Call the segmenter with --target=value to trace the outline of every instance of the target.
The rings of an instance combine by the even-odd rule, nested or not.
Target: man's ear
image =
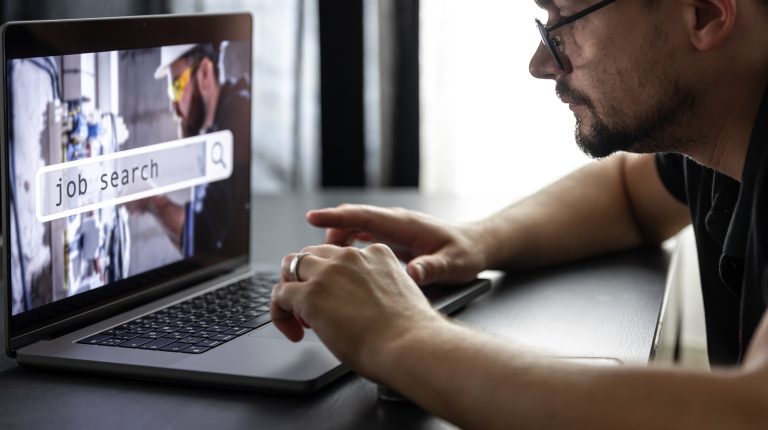
[[[207,94],[211,87],[215,83],[216,77],[213,68],[213,63],[209,58],[205,57],[199,63],[197,76],[198,80],[198,86],[201,91]]]
[[[713,50],[723,43],[733,31],[737,13],[737,0],[685,0],[685,20],[690,40],[694,47],[702,51]]]

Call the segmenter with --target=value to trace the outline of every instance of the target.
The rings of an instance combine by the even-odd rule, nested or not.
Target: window
[[[422,162],[421,185],[426,191],[465,194],[486,194],[516,199],[531,193],[584,164],[589,160],[576,146],[573,135],[575,121],[569,109],[555,97],[553,82],[537,80],[528,73],[528,62],[541,40],[532,20],[540,11],[533,1],[521,2],[505,0],[422,0],[421,19]]]

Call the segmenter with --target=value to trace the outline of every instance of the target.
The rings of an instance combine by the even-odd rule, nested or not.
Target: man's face
[[[652,6],[640,1],[619,0],[612,4],[553,32],[561,40],[566,71],[561,71],[545,47],[540,45],[531,61],[531,73],[538,78],[548,78],[556,81],[556,92],[563,102],[568,103],[576,118],[576,140],[581,149],[589,156],[599,158],[620,151],[644,153],[676,150],[683,142],[675,137],[673,131],[694,104],[694,92],[682,82],[673,59],[676,48],[665,23],[664,3],[675,3],[662,0]],[[593,0],[555,0],[551,2],[540,1],[549,14],[549,26],[563,17],[574,14],[597,2]]]
[[[181,120],[181,133],[182,137],[186,137],[198,135],[202,128],[205,117],[205,106],[199,91],[193,65],[188,59],[182,58],[172,63],[170,71],[172,80],[177,80],[188,70],[192,72],[188,81],[178,101],[173,101],[172,103],[175,113]]]

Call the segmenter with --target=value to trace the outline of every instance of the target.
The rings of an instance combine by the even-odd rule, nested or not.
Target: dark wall
[[[137,15],[167,13],[168,9],[166,2],[162,0],[43,0],[3,0],[0,4],[0,22],[20,20],[34,20],[80,18]]]

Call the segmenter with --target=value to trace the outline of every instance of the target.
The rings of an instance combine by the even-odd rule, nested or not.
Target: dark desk
[[[375,385],[354,375],[348,375],[310,397],[295,397],[182,386],[107,377],[23,369],[4,356],[0,361],[0,428],[108,429],[199,428],[221,430],[229,428],[316,428],[339,429],[443,428],[449,426],[408,403],[378,402]],[[613,357],[632,364],[647,364],[654,347],[654,340],[664,297],[667,262],[665,252],[658,250],[644,250],[575,263],[555,268],[497,278],[493,291],[459,313],[457,318],[472,326],[560,356],[583,356]],[[254,232],[255,260],[276,262],[285,254],[322,240],[323,233],[304,224],[303,217],[305,210],[350,201],[418,209],[453,220],[473,219],[502,207],[505,202],[488,199],[422,196],[410,191],[362,193],[341,191],[295,196],[255,197],[254,202]]]

